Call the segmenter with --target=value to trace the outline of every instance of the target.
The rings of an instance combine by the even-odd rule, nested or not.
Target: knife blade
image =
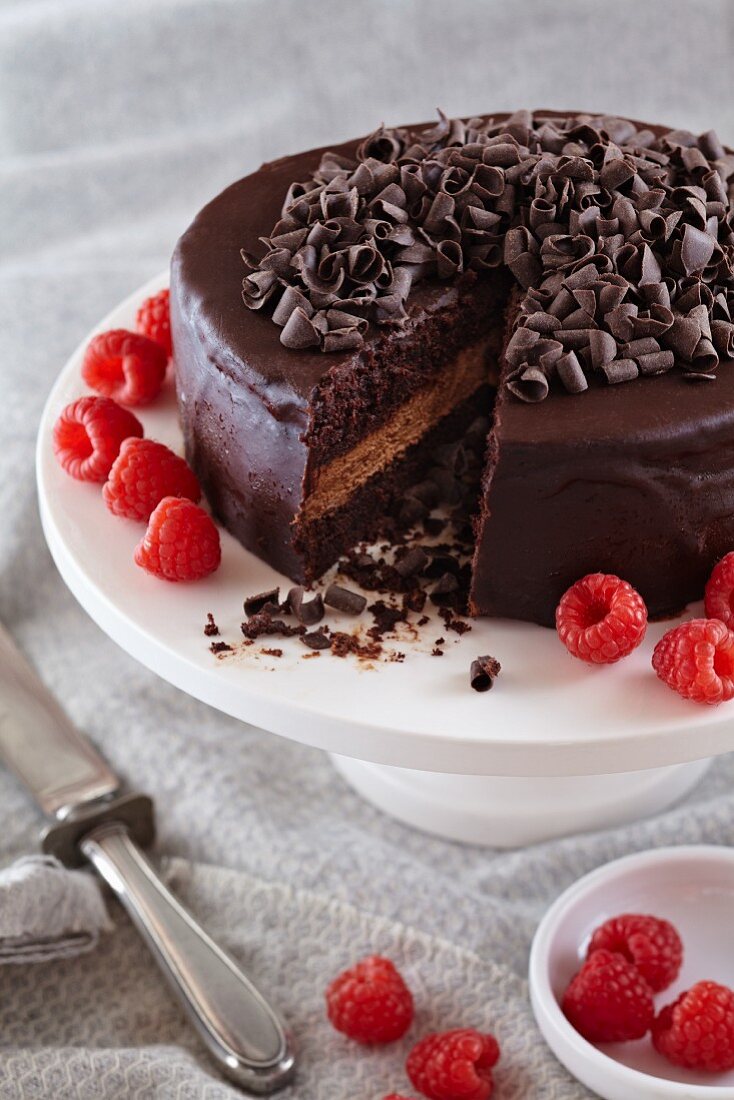
[[[42,809],[48,823],[42,834],[42,848],[71,866],[89,861],[125,907],[221,1071],[234,1083],[260,1096],[272,1093],[292,1080],[295,1062],[290,1040],[277,1014],[234,961],[208,935],[166,887],[141,849],[154,840],[153,802],[145,795],[126,791],[108,765],[72,723],[0,623],[0,756]]]

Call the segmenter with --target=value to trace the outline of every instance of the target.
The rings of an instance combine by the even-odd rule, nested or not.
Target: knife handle
[[[294,1059],[287,1036],[278,1017],[232,959],[221,950],[163,884],[159,876],[122,823],[109,822],[87,834],[81,842],[82,851],[112,889],[132,919],[221,1070],[233,1082],[258,1095],[266,1095],[286,1085],[293,1075]]]

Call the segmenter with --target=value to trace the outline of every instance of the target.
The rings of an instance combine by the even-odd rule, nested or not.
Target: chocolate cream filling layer
[[[492,340],[483,339],[461,350],[452,361],[446,363],[432,385],[423,388],[398,409],[385,423],[358,442],[349,452],[336,458],[315,472],[311,491],[300,508],[300,522],[309,523],[346,504],[357,489],[386,468],[420,440],[456,407],[464,402],[489,381],[488,351]]]

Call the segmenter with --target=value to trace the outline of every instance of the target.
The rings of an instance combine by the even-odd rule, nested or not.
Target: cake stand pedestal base
[[[437,773],[380,765],[336,755],[331,757],[338,771],[357,792],[384,812],[420,830],[449,839],[499,848],[521,847],[561,836],[618,826],[658,813],[686,795],[699,781],[712,761],[706,760],[649,770],[614,774],[561,777],[501,777]]]

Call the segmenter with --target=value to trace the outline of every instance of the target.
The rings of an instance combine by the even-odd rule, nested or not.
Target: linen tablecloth
[[[274,998],[293,1029],[301,1055],[300,1075],[283,1100],[377,1100],[392,1089],[411,1093],[401,1071],[406,1044],[383,1051],[356,1049],[325,1024],[321,993],[330,976],[364,952],[385,951],[401,966],[418,996],[418,1031],[467,1024],[496,1031],[503,1046],[497,1100],[581,1100],[589,1095],[549,1055],[532,1023],[525,978],[529,942],[540,916],[558,892],[601,862],[654,844],[734,841],[734,758],[721,758],[686,803],[655,819],[622,829],[501,853],[430,839],[381,815],[350,791],[323,755],[226,718],[172,688],[120,651],[82,612],[59,579],[43,541],[36,509],[32,448],[41,406],[58,369],[85,331],[122,297],[165,265],[176,238],[201,204],[223,186],[268,158],[400,121],[430,117],[435,107],[459,114],[522,106],[584,107],[701,129],[716,126],[725,140],[734,141],[733,8],[726,0],[627,0],[607,5],[587,0],[371,0],[359,4],[341,0],[0,0],[0,615],[70,712],[131,784],[151,792],[158,806],[160,852],[181,897]],[[216,1075],[125,917],[113,907],[115,927],[89,955],[50,964],[0,967],[0,1097],[4,1100],[224,1098],[239,1094]],[[38,817],[14,781],[0,770],[0,865],[36,849]]]

